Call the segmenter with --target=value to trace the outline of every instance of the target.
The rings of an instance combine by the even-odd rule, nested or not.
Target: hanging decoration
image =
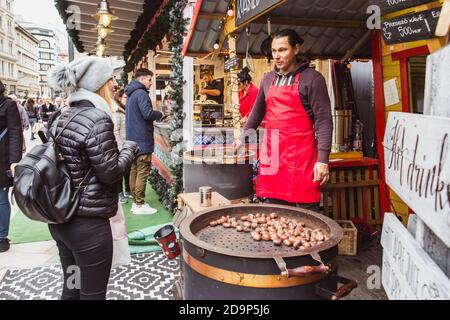
[[[103,0],[99,3],[97,11],[93,16],[99,23],[100,24],[107,28],[110,27],[112,21],[116,20],[119,18],[115,16],[113,12],[110,8],[109,2],[107,0]]]
[[[148,53],[148,51],[154,50],[168,33],[170,28],[169,19],[169,14],[177,1],[175,0],[155,0],[153,1],[146,1],[144,4],[144,12],[138,19],[134,30],[129,40],[125,46],[125,49],[123,55],[126,62],[122,75],[122,82],[126,84],[128,81],[128,73],[133,71],[136,66]]]
[[[169,35],[171,35],[170,42],[170,51],[173,52],[171,63],[172,67],[171,79],[169,83],[170,90],[166,96],[172,108],[172,113],[169,125],[171,134],[170,137],[172,165],[169,167],[173,177],[171,185],[168,185],[165,179],[160,175],[156,169],[152,171],[150,181],[154,189],[157,193],[164,206],[173,212],[176,206],[178,196],[183,190],[183,152],[184,148],[183,139],[183,123],[185,116],[183,109],[184,100],[183,99],[183,87],[185,82],[183,76],[183,59],[182,55],[183,37],[186,31],[187,20],[183,16],[183,12],[188,0],[173,1],[173,7],[171,8],[168,21],[170,25]]]

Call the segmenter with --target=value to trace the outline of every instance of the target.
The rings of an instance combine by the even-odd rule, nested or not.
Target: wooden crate
[[[346,160],[333,163],[330,163],[330,179],[329,183],[322,187],[324,214],[335,220],[349,220],[355,217],[358,217],[372,225],[379,225],[382,223],[380,206],[380,196],[378,166],[378,160],[374,159],[365,158],[358,160]]]
[[[339,225],[343,228],[343,237],[341,241],[338,246],[339,255],[357,256],[357,230],[356,228],[351,220],[338,220]]]

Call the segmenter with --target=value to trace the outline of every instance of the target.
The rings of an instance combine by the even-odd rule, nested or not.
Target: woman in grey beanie
[[[124,175],[129,169],[137,151],[137,145],[132,142],[125,142],[121,151],[118,150],[113,124],[110,116],[113,105],[110,92],[115,83],[112,66],[100,58],[86,58],[75,61],[68,65],[60,65],[50,73],[49,82],[53,87],[71,92],[68,100],[70,108],[63,115],[56,114],[49,124],[49,130],[56,130],[56,134],[62,133],[57,142],[74,184],[79,185],[86,176],[85,185],[76,214],[68,223],[63,224],[49,225],[50,232],[57,243],[65,280],[61,299],[80,299],[84,300],[105,299],[113,255],[113,242],[109,218],[116,215],[118,208],[119,183]],[[76,271],[79,285],[74,287],[70,278]],[[81,111],[67,126],[63,132],[62,128],[77,111]]]

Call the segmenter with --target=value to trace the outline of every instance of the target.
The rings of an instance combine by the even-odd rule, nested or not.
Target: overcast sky
[[[65,32],[65,27],[59,14],[54,4],[54,0],[15,0],[15,14],[20,15],[24,18],[25,21],[29,21],[42,26],[49,26],[54,28],[58,28],[60,31]]]
[[[61,18],[54,4],[54,0],[15,0],[15,6],[14,10],[16,15],[21,15],[25,21],[33,22],[35,24],[39,26],[46,27],[55,28],[67,36],[66,30]],[[66,41],[62,40],[64,46]]]

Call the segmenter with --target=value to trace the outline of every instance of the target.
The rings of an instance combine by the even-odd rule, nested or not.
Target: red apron
[[[320,183],[313,182],[314,176],[314,167],[317,161],[318,154],[313,123],[303,107],[299,94],[300,72],[296,77],[295,85],[286,86],[275,86],[271,83],[266,99],[266,130],[260,158],[260,165],[257,189],[257,196],[283,200],[295,203],[315,203],[320,202]]]

